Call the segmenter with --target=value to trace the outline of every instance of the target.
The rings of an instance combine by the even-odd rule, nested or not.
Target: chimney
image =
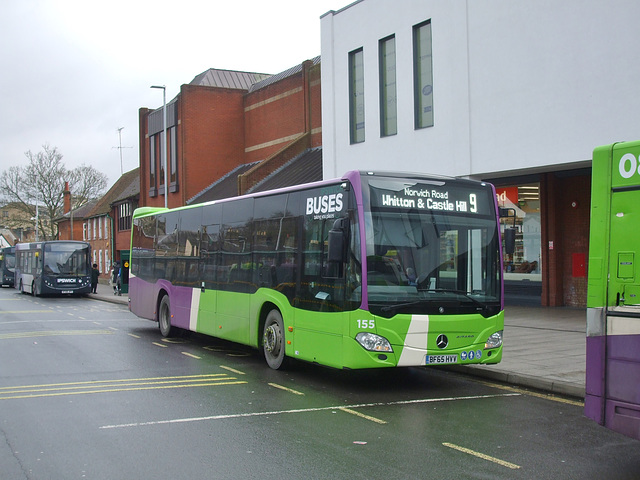
[[[69,188],[69,183],[65,181],[65,188],[63,192],[63,200],[64,204],[63,206],[64,210],[63,213],[65,214],[71,211],[71,196]]]

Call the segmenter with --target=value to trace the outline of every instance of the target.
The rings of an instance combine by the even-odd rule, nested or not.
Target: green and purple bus
[[[351,171],[337,179],[173,209],[141,207],[133,213],[129,301],[131,311],[138,316],[158,322],[161,334],[168,337],[176,327],[256,347],[262,352],[270,368],[278,369],[289,357],[337,368],[359,369],[381,367],[498,363],[501,359],[504,318],[500,235],[495,190],[491,184],[461,179]]]
[[[640,267],[640,242],[638,238],[640,231],[640,141],[609,144],[593,151],[587,310],[586,369],[585,415],[610,429],[640,440]]]

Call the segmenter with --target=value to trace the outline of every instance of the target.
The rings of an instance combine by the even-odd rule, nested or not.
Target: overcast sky
[[[111,0],[107,2],[84,0],[0,0],[0,170],[28,163],[25,151],[40,152],[44,143],[59,149],[67,168],[71,169],[83,163],[94,166],[107,175],[109,188],[121,174],[120,152],[124,173],[138,166],[138,109],[142,107],[157,108],[162,106],[162,90],[149,89],[151,85],[167,85],[167,101],[178,95],[180,85],[188,83],[198,74],[210,68],[276,74],[320,54],[320,16],[330,10],[337,10],[349,4],[351,0],[249,0],[239,1],[217,0]],[[124,126],[120,150],[118,132]]]

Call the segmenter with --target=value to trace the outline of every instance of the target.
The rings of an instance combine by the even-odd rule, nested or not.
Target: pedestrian
[[[91,278],[91,292],[95,294],[97,294],[97,286],[100,272],[97,268],[97,264],[95,262],[92,267]]]
[[[114,290],[114,294],[115,296],[118,292],[117,287],[118,289],[118,285],[120,267],[118,262],[114,262],[112,269],[112,274],[111,278],[113,290]]]

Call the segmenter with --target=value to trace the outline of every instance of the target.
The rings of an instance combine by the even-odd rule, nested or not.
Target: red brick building
[[[129,259],[129,253],[131,234],[131,220],[134,209],[138,207],[139,187],[139,169],[137,168],[122,175],[107,192],[103,197],[71,211],[71,196],[67,184],[64,193],[64,206],[65,214],[57,220],[58,228],[58,240],[80,240],[90,243],[92,252],[92,262],[98,265],[101,281],[106,283],[110,277],[111,268],[114,262],[119,262],[124,265]]]
[[[68,182],[65,182],[65,188],[63,192],[63,215],[53,221],[58,225],[58,240],[74,240],[81,241],[86,240],[85,223],[85,219],[88,214],[96,205],[97,201],[93,201],[79,207],[72,206],[72,196],[70,191]]]
[[[188,84],[182,86],[178,95],[167,104],[167,155],[169,194],[167,203],[170,208],[181,206],[223,177],[241,166],[246,166],[238,171],[236,194],[244,193],[277,169],[309,149],[321,146],[320,58],[316,57],[277,75],[210,69],[197,76]],[[141,108],[139,112],[140,142],[140,206],[164,206],[164,172],[162,158],[163,108],[153,110]]]

